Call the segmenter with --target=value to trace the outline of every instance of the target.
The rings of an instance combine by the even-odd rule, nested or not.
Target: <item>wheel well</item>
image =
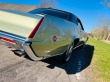
[[[79,38],[76,38],[74,41],[74,46],[75,48],[78,43],[79,41]]]

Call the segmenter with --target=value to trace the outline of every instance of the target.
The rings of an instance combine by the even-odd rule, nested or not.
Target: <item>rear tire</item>
[[[66,52],[61,55],[60,56],[58,60],[60,63],[65,63],[69,61],[74,47],[73,43],[69,46],[68,50],[64,51]]]

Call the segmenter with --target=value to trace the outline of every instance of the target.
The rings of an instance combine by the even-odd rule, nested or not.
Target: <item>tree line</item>
[[[106,19],[103,18],[101,19],[100,20],[100,21],[97,27],[93,27],[90,34],[89,35],[94,38],[100,40],[110,40],[110,19],[108,18],[104,18]]]
[[[101,18],[100,20],[99,18],[99,23],[97,27],[93,27],[91,31],[91,33],[87,34],[90,36],[96,39],[101,40],[109,40],[110,42],[110,18]],[[110,0],[103,0],[105,1],[102,2],[100,3],[108,8],[110,8]]]

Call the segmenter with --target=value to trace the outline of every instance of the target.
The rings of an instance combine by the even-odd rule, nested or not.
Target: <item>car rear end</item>
[[[27,53],[28,56],[33,60],[39,60],[50,57],[63,54],[68,48],[72,40],[72,35],[75,33],[71,34],[74,29],[71,25],[69,21],[69,13],[54,9],[46,8],[42,8],[40,9],[36,9],[31,11],[27,13],[17,11],[9,10],[0,10],[0,42],[1,40],[3,44],[4,43],[10,46],[16,48],[14,49],[18,50],[18,53],[22,55],[22,54]]]
[[[39,15],[35,15],[31,14],[18,11],[8,10],[0,10],[0,40],[2,44],[5,44],[11,47],[14,47],[17,51],[18,49],[18,52],[22,54],[26,52],[31,59],[33,60],[37,60],[42,59],[42,57],[38,58],[37,55],[35,55],[34,51],[31,46],[31,44],[34,40],[35,42],[35,38],[38,30],[42,24],[44,20],[44,16]]]

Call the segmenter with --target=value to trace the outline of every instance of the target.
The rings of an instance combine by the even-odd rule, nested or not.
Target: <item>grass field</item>
[[[93,70],[94,80],[95,78],[96,82],[110,82],[110,44],[105,43],[101,41],[96,40],[92,38],[89,38],[88,42],[86,43],[93,46],[94,46],[94,50],[92,62],[91,66]]]

